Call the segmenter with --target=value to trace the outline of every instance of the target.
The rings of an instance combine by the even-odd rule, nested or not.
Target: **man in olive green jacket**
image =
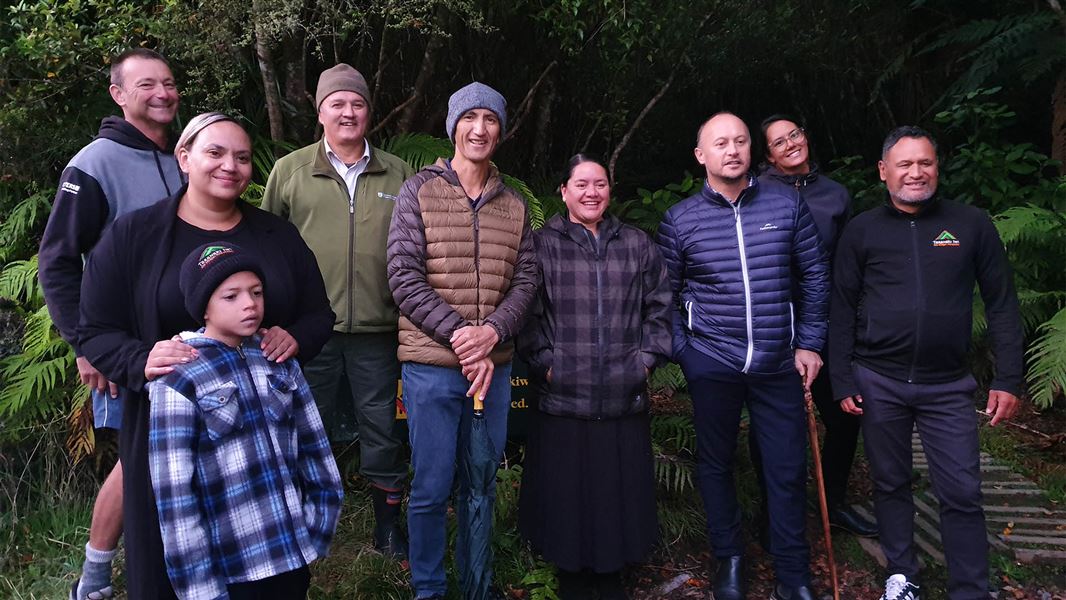
[[[402,439],[395,422],[395,402],[399,365],[397,358],[398,311],[390,291],[386,270],[386,243],[395,200],[401,186],[414,172],[403,160],[372,146],[365,138],[371,115],[370,94],[364,77],[351,66],[341,63],[321,74],[317,88],[316,103],[324,134],[321,141],[293,152],[277,162],[268,179],[262,207],[293,222],[316,256],[337,321],[330,341],[304,369],[332,443],[360,442],[360,472],[372,485],[376,523],[373,540],[377,549],[401,559],[406,558],[408,544],[397,522],[408,468],[402,457]],[[270,293],[299,294],[301,290],[275,290]]]

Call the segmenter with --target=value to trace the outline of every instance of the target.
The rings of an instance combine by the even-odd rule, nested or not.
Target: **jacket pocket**
[[[296,389],[295,382],[289,377],[276,374],[269,374],[268,381],[270,392],[269,397],[265,400],[264,405],[267,414],[275,423],[285,423],[291,418],[292,412],[293,394]]]
[[[235,430],[242,429],[243,421],[237,398],[238,385],[233,382],[226,382],[215,388],[202,392],[197,398],[197,403],[201,411],[209,437],[213,440],[220,440]]]

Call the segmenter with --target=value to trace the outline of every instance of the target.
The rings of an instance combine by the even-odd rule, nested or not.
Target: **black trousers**
[[[716,556],[720,558],[743,554],[744,549],[734,475],[735,457],[742,406],[747,407],[764,452],[762,470],[766,481],[771,545],[776,578],[789,587],[809,585],[809,550],[805,534],[806,455],[807,439],[801,382],[795,371],[766,376],[744,374],[690,347],[679,358],[692,397],[697,441],[697,468],[698,482],[708,522],[708,538]]]
[[[841,410],[839,403],[834,399],[828,371],[828,365],[824,365],[811,387],[812,396],[825,430],[821,451],[821,463],[825,481],[827,504],[832,507],[846,504],[849,478],[857,446],[860,429],[860,419]],[[765,512],[765,484],[761,472],[762,457],[757,442],[758,436],[753,433],[749,438],[749,450],[752,462],[757,474]]]
[[[298,569],[280,574],[261,580],[227,585],[227,592],[230,600],[302,600],[306,598],[310,581],[310,573],[308,567],[304,566]]]
[[[889,574],[902,573],[911,581],[918,580],[918,563],[913,541],[914,505],[912,494],[912,459],[911,434],[916,424],[929,465],[932,487],[940,506],[940,529],[948,571],[948,599],[953,600],[986,600],[989,596],[988,544],[980,487],[978,424],[973,397],[977,386],[973,377],[968,375],[956,381],[939,384],[912,384],[885,376],[855,364],[852,371],[863,398],[862,431],[875,492],[875,505],[882,549],[887,559]]]

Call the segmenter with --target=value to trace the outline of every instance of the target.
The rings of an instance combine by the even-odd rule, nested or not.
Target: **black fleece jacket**
[[[1020,395],[1024,383],[1023,332],[1018,303],[1004,246],[989,216],[981,209],[934,197],[915,215],[904,213],[888,204],[865,212],[848,223],[839,242],[834,267],[830,322],[830,365],[833,390],[837,400],[859,393],[851,373],[852,361],[890,378],[915,383],[940,383],[958,379],[968,372],[967,356],[971,339],[974,286],[979,285],[996,359],[996,374],[990,388]]]

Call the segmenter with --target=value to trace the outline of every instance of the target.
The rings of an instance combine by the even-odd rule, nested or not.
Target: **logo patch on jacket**
[[[760,230],[761,231],[775,230],[778,229],[778,226],[772,223],[767,223],[761,227]]]
[[[61,186],[62,190],[71,194],[76,195],[80,192],[80,186],[69,182],[63,182]]]
[[[933,241],[932,243],[934,247],[958,247],[960,244],[959,240],[951,233],[944,229]]]

